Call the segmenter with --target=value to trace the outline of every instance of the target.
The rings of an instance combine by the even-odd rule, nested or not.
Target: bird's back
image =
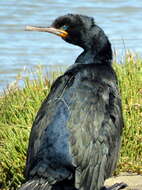
[[[32,128],[29,145],[26,172],[29,179],[35,176],[39,176],[43,178],[47,178],[49,183],[54,183],[66,179],[66,178],[71,179],[73,175],[76,175],[76,185],[83,190],[99,190],[103,185],[105,179],[110,176],[116,165],[120,141],[120,137],[123,125],[123,122],[121,110],[121,104],[117,87],[117,82],[115,74],[110,65],[93,65],[76,65],[71,69],[70,69],[62,76],[57,79],[53,85],[50,93],[42,105],[38,113]]]

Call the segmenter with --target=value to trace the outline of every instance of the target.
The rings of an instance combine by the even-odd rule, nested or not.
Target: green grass
[[[50,90],[51,84],[54,79],[62,73],[60,72],[52,73],[52,78],[48,79],[48,76],[45,78],[42,77],[42,72],[38,71],[36,79],[31,81],[28,77],[23,79],[24,83],[24,88],[17,87],[18,79],[13,87],[7,89],[3,96],[0,97],[0,185],[5,189],[16,189],[19,184],[21,184],[24,179],[23,175],[25,163],[28,140],[30,129],[33,121],[41,103],[47,95]],[[122,96],[123,109],[123,113],[125,121],[125,126],[123,134],[122,145],[118,166],[115,173],[124,172],[134,172],[142,174],[142,106],[142,61],[139,57],[135,56],[131,53],[128,53],[124,64],[118,64],[114,63],[114,67],[117,73]]]
[[[117,73],[119,80],[119,84],[121,91],[123,110],[123,114],[125,123],[125,127],[123,132],[122,145],[119,163],[118,162],[117,172],[121,172],[120,171],[124,172],[126,171],[131,172],[135,172],[141,174],[142,174],[142,59],[141,59],[137,56],[133,54],[128,52],[127,56],[126,57],[125,64],[120,65],[116,64],[115,65],[115,69]]]

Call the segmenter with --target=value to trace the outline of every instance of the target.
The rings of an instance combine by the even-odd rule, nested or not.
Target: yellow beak
[[[68,36],[68,32],[64,31],[65,30],[58,29],[51,27],[38,27],[30,26],[26,26],[26,30],[29,31],[35,31],[46,32],[54,34],[59,36],[65,38]]]

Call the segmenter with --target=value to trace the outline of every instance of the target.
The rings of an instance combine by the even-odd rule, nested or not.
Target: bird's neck
[[[91,49],[84,49],[84,50],[78,57],[75,62],[77,64],[107,64],[111,65],[112,61],[112,51],[110,42],[108,41],[104,46],[100,48],[99,46],[98,49],[95,45],[93,49],[93,45]]]

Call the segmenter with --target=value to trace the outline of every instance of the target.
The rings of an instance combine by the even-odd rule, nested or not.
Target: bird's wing
[[[74,156],[74,161],[77,168],[76,177],[79,188],[94,190],[97,185],[99,190],[103,184],[105,179],[111,175],[115,168],[118,156],[119,149],[120,143],[120,137],[123,125],[123,122],[121,110],[121,104],[120,100],[116,86],[115,87],[109,83],[101,81],[95,80],[82,79],[82,80],[75,94],[74,103],[71,108],[72,112],[70,113],[70,117],[67,125],[71,132],[71,144],[72,152]]]
[[[32,128],[29,145],[27,164],[27,175],[32,176],[37,175],[43,177],[47,177],[49,181],[57,180],[61,180],[71,176],[75,167],[77,168],[77,177],[81,186],[91,187],[91,186],[96,183],[91,181],[99,181],[103,183],[104,178],[110,175],[116,163],[120,140],[120,136],[122,124],[121,112],[121,108],[116,89],[113,89],[108,83],[101,81],[87,78],[88,75],[79,72],[75,75],[64,75],[56,80],[47,99],[43,103],[38,113]],[[80,172],[82,176],[79,176]]]
[[[30,135],[28,150],[26,167],[25,174],[28,179],[32,178],[33,176],[37,176],[41,177],[46,178],[54,184],[54,179],[61,180],[71,175],[75,167],[72,164],[72,159],[71,154],[69,151],[69,138],[70,134],[67,128],[67,123],[69,115],[69,104],[71,103],[71,99],[72,93],[70,89],[74,80],[74,75],[63,75],[56,80],[52,86],[49,94],[42,104],[38,112],[34,122],[32,128]]]

